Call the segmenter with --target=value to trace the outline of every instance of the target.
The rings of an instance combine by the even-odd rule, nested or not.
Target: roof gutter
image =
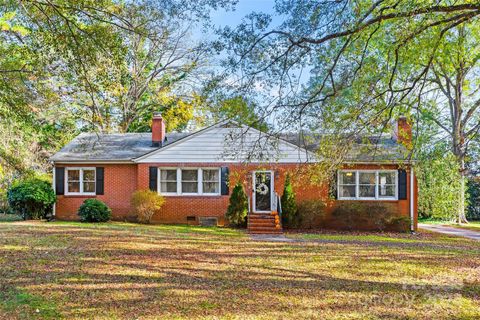
[[[53,190],[55,194],[55,198],[57,199],[56,186],[56,171],[54,167],[52,170],[52,184]],[[56,200],[53,205],[52,213],[53,217],[54,218],[55,218],[56,212]]]
[[[414,171],[413,167],[414,166],[410,167],[410,228],[412,233],[416,232],[415,231],[415,224],[414,220],[415,216],[414,211]]]
[[[59,164],[133,164],[135,163],[131,160],[60,160],[54,161],[56,160],[51,160],[51,161],[54,165]]]

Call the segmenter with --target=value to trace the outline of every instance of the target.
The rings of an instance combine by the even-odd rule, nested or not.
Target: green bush
[[[298,203],[297,208],[297,214],[296,218],[291,227],[294,228],[302,228],[309,229],[319,227],[323,224],[326,212],[326,205],[324,201],[318,200],[305,200]]]
[[[56,200],[56,197],[50,182],[37,178],[30,178],[25,180],[16,182],[8,189],[7,196],[8,203],[11,209],[17,214],[21,215],[25,219],[41,219],[47,217],[47,215],[51,213],[52,207]]]
[[[396,204],[390,203],[361,202],[353,201],[346,201],[338,204],[333,210],[332,214],[335,224],[342,228],[351,230],[358,229],[372,229],[380,231],[389,230],[393,230],[397,227],[401,227],[405,217],[398,216]],[[404,231],[404,229],[396,230],[397,231]]]
[[[387,230],[405,232],[411,231],[410,230],[411,219],[407,217],[401,216],[403,217],[393,217],[389,219],[387,219],[387,223],[386,226]]]
[[[469,197],[469,204],[467,208],[467,219],[470,220],[480,220],[480,182],[475,180],[471,180],[467,182],[467,184]]]
[[[111,219],[111,209],[103,202],[99,200],[95,199],[86,199],[80,207],[78,213],[82,222],[105,222]]]
[[[297,214],[297,208],[295,194],[293,191],[293,188],[290,181],[290,176],[288,173],[285,181],[283,193],[281,197],[282,221],[283,226],[291,227],[295,227],[298,219]]]
[[[248,200],[247,196],[244,191],[242,184],[238,183],[240,184],[235,185],[229,200],[229,205],[227,209],[226,215],[226,219],[231,226],[245,227],[247,222],[248,204]]]
[[[132,196],[131,203],[135,213],[137,221],[141,223],[150,223],[151,219],[155,212],[161,208],[165,201],[163,196],[154,191],[148,190],[140,190],[135,192]]]
[[[443,220],[454,220],[458,215],[459,201],[462,188],[461,177],[459,171],[459,167],[455,156],[448,150],[440,147],[425,154],[419,154],[419,161],[416,167],[416,172],[418,184],[418,209],[419,217],[423,218]],[[468,196],[465,196],[466,201],[465,205],[468,205]]]

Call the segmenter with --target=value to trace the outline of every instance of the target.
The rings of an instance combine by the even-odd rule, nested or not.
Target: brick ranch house
[[[396,134],[375,139],[375,152],[367,151],[354,152],[343,164],[336,174],[336,185],[314,184],[299,173],[304,169],[316,165],[315,155],[298,136],[286,136],[280,139],[246,126],[227,121],[214,125],[193,133],[166,133],[164,121],[160,114],[154,114],[151,133],[102,134],[88,133],[80,134],[51,158],[54,166],[54,182],[57,199],[54,209],[56,220],[78,220],[78,208],[86,198],[96,198],[106,203],[112,210],[113,220],[132,220],[131,196],[134,191],[146,189],[155,190],[166,198],[165,204],[152,218],[153,223],[186,223],[193,224],[216,223],[223,225],[231,191],[237,181],[242,183],[249,198],[249,231],[254,232],[270,232],[279,231],[270,213],[279,209],[279,197],[282,193],[287,171],[291,174],[297,201],[329,199],[322,225],[327,228],[341,228],[346,227],[335,216],[335,209],[344,204],[384,204],[392,217],[402,217],[409,222],[409,227],[413,232],[417,227],[417,185],[412,166],[405,158],[405,146],[411,139],[411,128],[405,117],[398,118]],[[372,229],[376,221],[359,221],[353,229]],[[363,150],[360,142],[355,149]]]

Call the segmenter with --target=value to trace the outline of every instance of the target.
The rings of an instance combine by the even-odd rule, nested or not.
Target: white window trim
[[[83,187],[84,189],[83,182],[83,171],[85,170],[89,170],[94,171],[94,175],[95,191],[96,189],[96,167],[65,167],[65,177],[64,181],[65,195],[87,195],[89,196],[96,195],[96,191],[92,192],[83,192]],[[80,188],[80,192],[69,192],[68,189],[68,171],[73,171],[75,170],[79,170],[80,172],[79,178]]]
[[[217,196],[221,195],[221,176],[220,167],[163,167],[159,167],[157,177],[157,192],[164,196]],[[177,170],[177,192],[167,192],[162,193],[160,190],[160,180],[161,170]],[[218,170],[218,175],[219,191],[216,193],[203,193],[203,170]],[[182,193],[182,170],[197,170],[197,181],[198,185],[197,187],[198,193]]]
[[[199,179],[200,180],[199,189],[202,193],[202,195],[212,195],[216,196],[221,194],[221,168],[208,168],[204,167],[206,168],[200,168]],[[217,170],[218,174],[218,181],[217,179],[218,185],[218,192],[213,193],[203,192],[203,170]],[[210,182],[215,182],[213,181],[207,181]]]
[[[272,210],[274,199],[273,201],[274,194],[273,189],[274,191],[274,171],[268,170],[261,170],[259,171],[253,171],[252,184],[253,190],[252,195],[252,199],[253,203],[252,208],[253,212],[258,213],[270,213]],[[256,174],[259,173],[270,173],[271,175],[270,190],[270,199],[271,197],[270,206],[270,210],[268,211],[262,211],[256,210],[256,192],[255,188],[256,182]]]
[[[385,201],[398,200],[398,170],[383,170],[338,170],[337,179],[337,188],[338,200],[358,200],[381,201]],[[395,197],[383,197],[379,196],[379,173],[395,173]],[[345,172],[354,172],[356,181],[355,186],[355,193],[356,197],[341,197],[339,192],[340,182],[340,175]],[[360,191],[360,173],[375,173],[375,197],[359,197]]]
[[[172,195],[178,195],[179,181],[179,172],[178,168],[174,167],[160,167],[162,168],[157,168],[158,172],[157,173],[157,193],[158,193],[165,196]],[[161,171],[164,170],[176,170],[176,178],[177,188],[177,192],[161,192]]]

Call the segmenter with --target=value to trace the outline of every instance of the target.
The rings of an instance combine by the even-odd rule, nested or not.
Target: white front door
[[[272,208],[274,192],[274,176],[272,171],[255,171],[253,175],[253,211],[258,213],[262,213],[271,212]]]

